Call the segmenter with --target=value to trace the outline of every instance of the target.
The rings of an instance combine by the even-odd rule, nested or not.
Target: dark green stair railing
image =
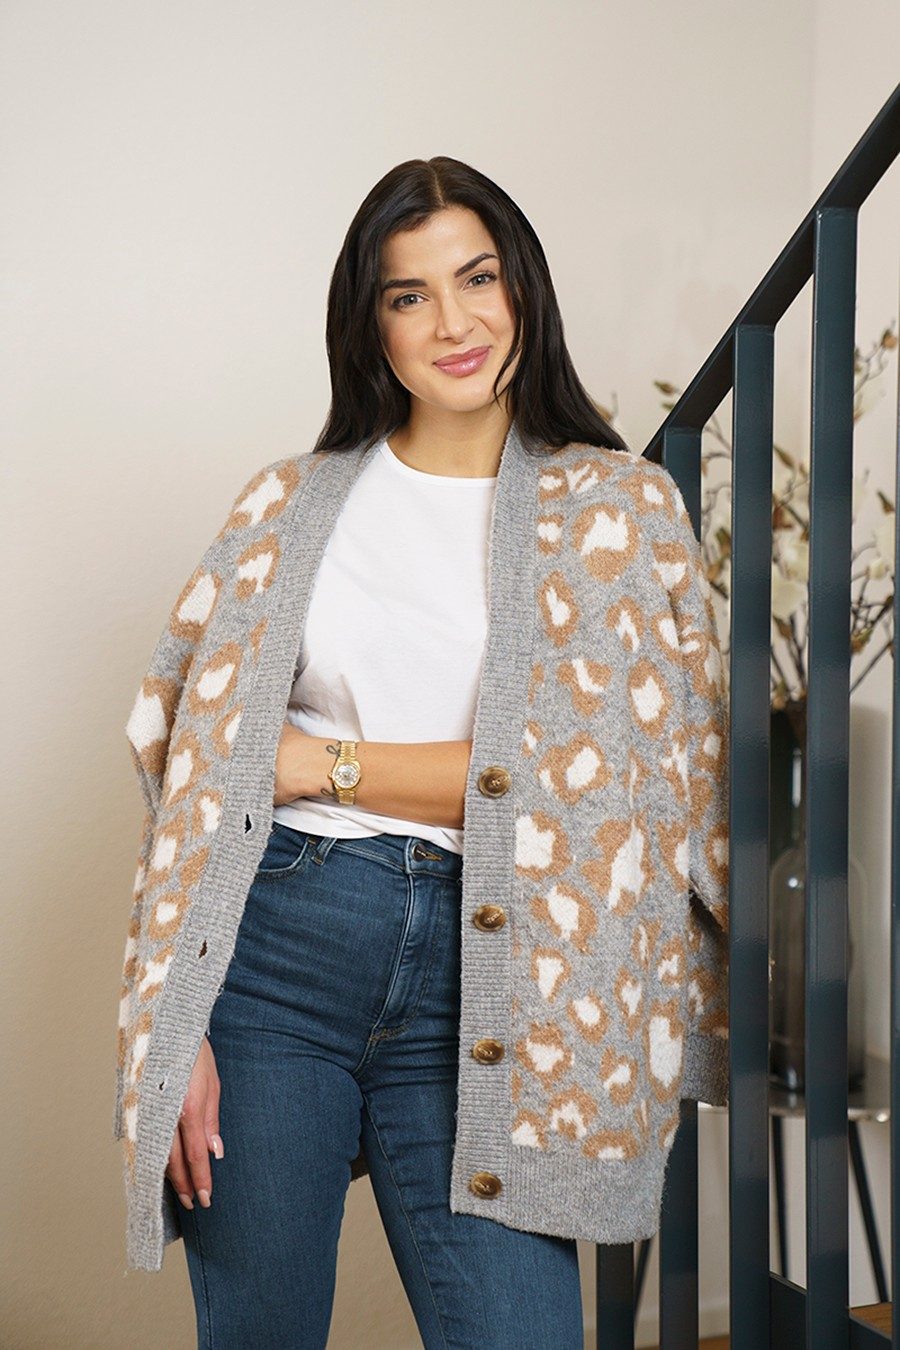
[[[848,1240],[847,908],[851,530],[857,219],[860,207],[900,153],[900,91],[897,87],[649,442],[643,455],[669,469],[681,489],[697,534],[700,530],[702,430],[727,395],[733,394],[729,736],[730,789],[729,1146],[730,1350],[844,1350],[849,1347],[900,1346],[900,1327],[894,1319],[892,1336],[855,1317],[849,1307]],[[768,875],[774,328],[811,277],[813,281],[811,403],[806,838],[806,1289],[770,1270],[769,1251]],[[659,1240],[660,1350],[696,1350],[698,1343],[698,1212],[697,1104],[684,1099],[664,1193]],[[891,816],[891,1191],[896,1197],[900,1102],[900,701],[894,657]],[[633,1245],[597,1247],[597,1344],[600,1350],[633,1350],[635,1313]],[[898,1288],[898,1204],[891,1212],[891,1290]],[[894,633],[900,632],[900,599],[894,586]]]

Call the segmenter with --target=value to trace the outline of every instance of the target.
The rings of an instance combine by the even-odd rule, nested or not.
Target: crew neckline
[[[437,484],[468,488],[488,486],[497,482],[497,475],[489,477],[467,477],[435,474],[414,468],[400,459],[391,448],[386,437],[381,440],[379,449],[382,455],[395,471],[419,482],[423,480]]]

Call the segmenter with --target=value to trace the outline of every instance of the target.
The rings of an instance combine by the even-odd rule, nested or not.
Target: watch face
[[[342,788],[352,788],[359,782],[360,776],[360,770],[357,765],[350,763],[344,763],[337,766],[333,774],[333,780],[336,785]]]

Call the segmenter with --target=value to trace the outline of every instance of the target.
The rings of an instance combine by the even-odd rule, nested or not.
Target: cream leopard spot
[[[221,578],[213,572],[198,568],[189,579],[177,600],[170,616],[169,627],[177,637],[197,641],[205,630],[214,609],[221,585]]]
[[[203,756],[198,737],[190,730],[181,733],[172,746],[166,768],[166,774],[163,784],[163,802],[168,807],[178,804],[191,793],[198,782],[209,767],[209,763]]]
[[[676,665],[682,665],[682,653],[678,629],[671,609],[650,616],[649,629],[666,658]]]
[[[676,519],[673,495],[667,482],[658,475],[650,473],[641,465],[641,471],[624,478],[623,486],[632,499],[639,514],[661,513],[671,520]]]
[[[620,1130],[610,1129],[600,1131],[592,1135],[583,1143],[582,1151],[587,1157],[600,1161],[628,1161],[638,1156],[641,1150],[639,1140],[631,1129]]]
[[[612,667],[608,664],[579,657],[560,662],[557,668],[557,678],[560,684],[570,689],[573,707],[577,713],[587,716],[593,716],[603,707],[605,694],[613,675]]]
[[[569,979],[571,974],[571,964],[559,950],[541,946],[536,946],[532,949],[530,975],[537,985],[540,995],[545,1002],[552,1003],[556,997],[560,985]]]
[[[147,676],[138,692],[126,725],[126,735],[142,767],[152,775],[161,776],[165,767],[167,744],[178,700],[179,686],[177,681]]]
[[[227,642],[205,663],[188,693],[188,705],[193,714],[202,715],[222,710],[234,691],[241,665],[242,653],[240,646],[235,642]]]
[[[277,536],[274,532],[270,532],[257,542],[247,547],[238,557],[236,566],[237,578],[235,589],[236,598],[246,600],[265,591],[273,582],[280,558],[280,550]]]
[[[180,853],[186,830],[186,818],[183,810],[176,813],[163,829],[157,832],[148,861],[147,876],[152,885],[158,885],[169,875]]]
[[[589,952],[590,942],[597,930],[597,915],[593,906],[584,895],[566,883],[556,881],[544,894],[531,898],[530,909],[533,917],[552,928],[558,937],[570,942],[581,952]]]
[[[601,997],[593,990],[589,990],[583,995],[570,1000],[567,1009],[567,1015],[583,1039],[592,1044],[599,1044],[607,1033],[610,1023],[610,1015]]]
[[[546,1127],[542,1117],[533,1111],[521,1110],[517,1114],[514,1120],[511,1133],[512,1143],[516,1146],[546,1149]]]
[[[568,805],[575,805],[586,794],[602,790],[612,779],[613,775],[603,751],[593,738],[585,732],[579,732],[565,745],[551,747],[539,761],[536,771],[538,780],[547,792]]]
[[[633,716],[638,727],[649,736],[656,738],[662,733],[668,717],[674,706],[674,699],[669,686],[656,666],[646,658],[640,658],[631,668],[628,674],[628,690]]]
[[[149,1000],[158,996],[162,989],[170,965],[175,953],[174,947],[170,945],[162,949],[148,960],[140,964],[136,988],[141,1001]]]
[[[678,1014],[679,1006],[677,997],[665,1002],[657,1000],[652,1003],[644,1027],[645,1057],[650,1084],[657,1099],[662,1102],[676,1098],[681,1084],[683,1063],[684,1024]]]
[[[563,524],[564,518],[560,513],[538,516],[537,528],[538,546],[541,553],[546,556],[560,553],[563,537]]]
[[[578,625],[579,613],[573,592],[562,572],[556,571],[547,576],[539,587],[538,601],[539,609],[545,633],[556,646],[564,645],[571,637]]]
[[[640,919],[635,926],[631,943],[631,954],[633,959],[640,968],[646,969],[649,965],[662,926],[660,920]]]
[[[576,552],[582,560],[591,576],[598,580],[610,583],[618,580],[639,551],[640,535],[634,519],[627,511],[605,504],[592,504],[579,514],[573,525],[573,540]]]
[[[685,822],[675,820],[671,825],[663,821],[657,821],[656,828],[658,845],[666,868],[674,884],[676,894],[681,895],[687,890],[689,879],[689,838]]]
[[[536,1077],[546,1086],[553,1084],[571,1068],[573,1055],[564,1038],[560,1028],[553,1024],[539,1024],[532,1021],[530,1032],[516,1043],[516,1057],[525,1070]]]
[[[545,733],[543,727],[537,722],[533,720],[527,720],[523,730],[522,745],[524,754],[529,756],[534,754]]]
[[[206,789],[199,794],[194,803],[192,817],[192,832],[194,836],[212,834],[218,829],[221,820],[222,808],[222,793],[213,789]]]
[[[643,984],[640,978],[623,966],[619,969],[614,988],[615,998],[623,1019],[628,1036],[632,1036],[640,1024],[643,998]]]
[[[627,596],[609,607],[606,616],[606,625],[619,639],[626,651],[632,654],[640,648],[645,626],[643,611],[634,600]]]
[[[612,1046],[607,1046],[602,1056],[599,1076],[604,1087],[614,1105],[621,1106],[626,1105],[631,1099],[634,1093],[638,1076],[638,1067],[636,1059],[630,1056],[618,1054]]]
[[[223,530],[253,526],[269,521],[285,509],[301,477],[296,461],[289,460],[278,466],[262,470],[252,478],[236,502]]]
[[[588,858],[581,866],[581,872],[597,895],[603,899],[609,911],[625,917],[640,902],[656,876],[650,854],[650,844],[645,813],[625,820],[609,819],[594,832],[594,839],[601,849],[601,858]]]
[[[657,957],[657,977],[660,983],[673,989],[681,988],[685,978],[685,950],[684,941],[678,934],[674,934],[662,947]]]
[[[566,496],[568,491],[565,475],[559,467],[550,467],[541,471],[538,483],[538,499],[541,503]]]
[[[547,1104],[547,1119],[550,1130],[559,1135],[575,1142],[585,1137],[599,1110],[597,1103],[587,1092],[575,1085],[551,1098]]]
[[[669,750],[661,757],[659,766],[661,774],[671,790],[675,802],[680,808],[687,803],[689,791],[689,738],[686,728],[681,727],[669,730]]]
[[[692,571],[691,557],[684,545],[678,542],[659,539],[652,541],[652,551],[654,559],[651,570],[658,578],[667,592],[677,600],[683,598],[689,588]]]
[[[658,1135],[660,1150],[667,1154],[673,1145],[680,1119],[679,1110],[667,1116],[658,1129]]]
[[[519,817],[515,819],[515,854],[514,863],[517,874],[536,880],[561,873],[569,864],[571,859],[567,835],[560,821],[539,810]]]
[[[242,704],[228,710],[214,726],[211,737],[213,745],[220,755],[224,757],[230,755],[242,716]]]

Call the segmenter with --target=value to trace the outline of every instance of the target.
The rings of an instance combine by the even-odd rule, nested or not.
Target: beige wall
[[[141,809],[123,730],[134,692],[170,606],[243,481],[263,462],[310,447],[329,399],[322,324],[329,273],[349,219],[371,184],[400,159],[444,153],[470,161],[505,186],[531,218],[547,250],[575,363],[592,394],[619,409],[622,431],[639,450],[662,418],[653,378],[685,385],[895,83],[900,21],[891,0],[872,0],[863,19],[836,0],[740,4],[495,3],[466,9],[395,3],[116,3],[8,0],[0,11],[0,161],[5,371],[2,413],[8,568],[4,702],[7,718],[3,816],[8,879],[3,898],[3,1302],[0,1341],[14,1350],[117,1350],[194,1345],[193,1309],[181,1247],[169,1247],[161,1274],[125,1273],[120,1149],[111,1136],[116,1003]],[[339,1350],[420,1344],[366,1180],[348,1193],[331,1342]],[[728,1170],[723,1117],[703,1120],[703,1330],[724,1330],[723,1190]],[[865,230],[883,260],[860,303],[861,340],[896,314],[896,178]],[[808,398],[803,377],[808,314],[779,338],[778,433],[786,443],[802,436]],[[586,1321],[593,1317],[592,1249],[583,1247]],[[887,420],[871,454],[883,464],[890,444]],[[887,707],[888,671],[870,697]],[[862,1267],[857,1298],[874,1297]],[[647,1304],[657,1288],[653,1253]]]

